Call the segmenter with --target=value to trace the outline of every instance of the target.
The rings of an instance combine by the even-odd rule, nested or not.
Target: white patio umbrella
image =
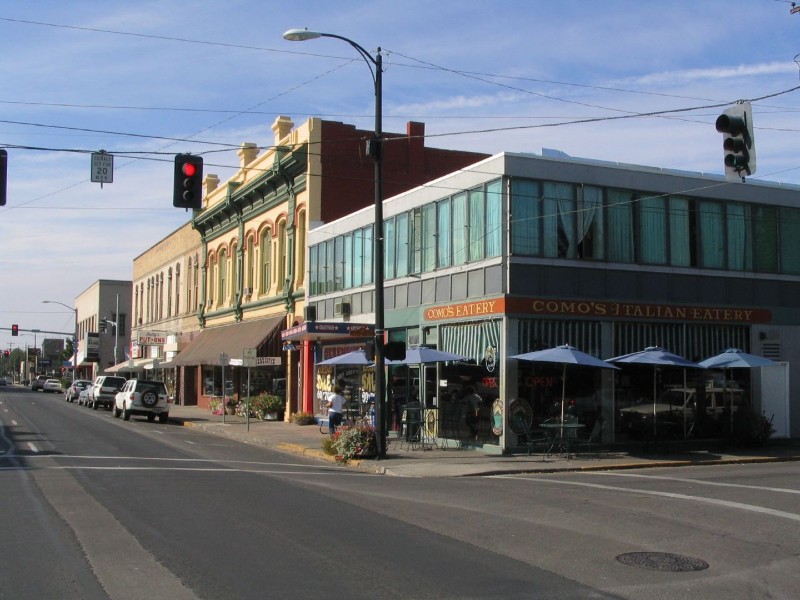
[[[406,356],[401,360],[393,360],[387,361],[387,365],[403,365],[426,364],[442,362],[457,361],[467,360],[466,356],[448,352],[440,351],[436,349],[425,347],[415,347],[406,349]]]
[[[619,367],[580,351],[569,345],[562,345],[558,347],[511,356],[510,358],[530,362],[541,362],[561,364],[563,366],[562,375],[561,423],[564,421],[566,376],[567,366],[571,365],[610,369],[619,369]]]
[[[368,366],[374,364],[373,362],[368,360],[364,351],[360,349],[343,354],[318,362],[317,365],[326,366]]]
[[[735,368],[745,368],[749,369],[770,366],[778,366],[776,362],[766,358],[746,353],[742,350],[737,348],[730,348],[715,356],[706,359],[697,363],[705,368],[710,369],[722,369],[725,374],[725,379],[726,383],[723,387],[723,395],[727,387],[727,382],[729,378],[729,370]],[[731,433],[733,430],[733,392],[732,389],[729,395],[730,404],[729,408]]]
[[[656,369],[660,366],[669,366],[683,368],[690,368],[703,369],[704,367],[699,364],[678,355],[674,354],[663,348],[655,346],[651,346],[644,349],[644,350],[608,359],[606,361],[612,363],[653,365],[653,433],[655,438],[657,431],[656,421],[657,409],[657,384]]]

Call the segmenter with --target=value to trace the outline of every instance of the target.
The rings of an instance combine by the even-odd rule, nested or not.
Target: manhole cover
[[[626,565],[661,571],[680,572],[698,571],[706,569],[709,567],[708,563],[698,558],[677,554],[658,552],[633,552],[619,555],[616,557],[618,561]]]

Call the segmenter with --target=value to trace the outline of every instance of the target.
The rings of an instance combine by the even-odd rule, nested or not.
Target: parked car
[[[0,377],[0,385],[4,386],[8,385],[8,383],[5,377]]]
[[[169,405],[167,391],[164,383],[159,381],[132,379],[126,382],[122,388],[116,395],[112,414],[117,418],[121,415],[125,421],[129,420],[131,415],[145,415],[148,421],[153,422],[157,416],[160,423],[166,423],[169,416]]]
[[[74,402],[79,399],[80,392],[91,386],[92,382],[88,380],[74,380],[71,384],[67,389],[65,393],[65,400],[68,402]]]
[[[88,401],[92,388],[91,381],[88,386],[79,392],[78,399],[78,404],[82,406],[88,406]]]
[[[39,375],[33,380],[31,384],[31,388],[33,391],[42,390],[44,385],[48,378],[46,375]]]
[[[58,379],[51,378],[46,380],[43,385],[42,390],[44,392],[60,393],[63,392],[61,381]]]
[[[96,410],[101,406],[108,409],[112,408],[116,393],[124,386],[126,379],[122,377],[101,375],[95,378],[88,396],[88,406]]]

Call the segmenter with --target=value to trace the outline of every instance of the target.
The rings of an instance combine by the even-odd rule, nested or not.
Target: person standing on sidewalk
[[[332,436],[337,428],[342,423],[343,417],[343,411],[345,399],[342,395],[342,389],[339,385],[335,385],[332,394],[328,397],[327,401],[329,425],[329,431]]]

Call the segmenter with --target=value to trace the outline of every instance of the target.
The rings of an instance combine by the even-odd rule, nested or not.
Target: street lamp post
[[[376,439],[378,457],[383,458],[386,454],[386,434],[385,411],[384,332],[385,325],[384,304],[384,240],[383,215],[382,162],[382,63],[381,47],[377,49],[374,57],[360,45],[354,41],[345,37],[333,34],[310,31],[306,29],[290,29],[283,34],[284,39],[291,41],[303,41],[324,37],[338,39],[351,45],[365,61],[373,77],[375,98],[375,116],[374,137],[369,146],[369,152],[373,158],[375,167],[374,176],[375,183],[374,198],[374,252],[375,338],[375,391],[376,397],[375,412],[377,431]]]
[[[74,312],[74,330],[72,342],[73,353],[72,370],[72,381],[74,382],[77,378],[77,349],[78,327],[78,310],[61,302],[48,300],[43,300],[42,303],[52,303],[60,305]]]

